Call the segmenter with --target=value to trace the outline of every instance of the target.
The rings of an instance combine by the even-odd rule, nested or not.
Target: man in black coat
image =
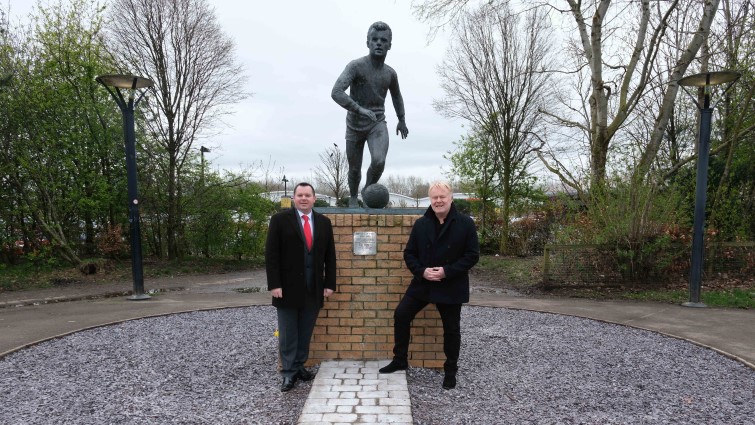
[[[411,322],[419,311],[431,303],[435,304],[441,316],[444,330],[444,351],[445,355],[443,389],[455,388],[461,340],[460,325],[461,305],[469,301],[469,283],[468,272],[479,260],[479,244],[475,225],[472,219],[459,213],[453,203],[452,189],[447,183],[437,182],[429,187],[430,206],[424,215],[415,222],[404,252],[405,263],[414,276],[405,294],[394,312],[394,357],[391,363],[380,369],[380,373],[390,373],[407,369]]]
[[[336,289],[336,256],[332,225],[328,218],[312,209],[316,198],[314,188],[308,183],[299,183],[294,189],[294,208],[275,214],[271,219],[267,237],[265,254],[268,289],[272,295],[272,303],[277,309],[282,383],[281,391],[286,392],[293,388],[297,379],[310,380],[314,376],[303,367],[308,358],[310,341],[318,314],[324,302]]]

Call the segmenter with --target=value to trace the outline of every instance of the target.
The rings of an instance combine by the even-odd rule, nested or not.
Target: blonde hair
[[[430,196],[430,192],[434,189],[441,189],[448,192],[452,195],[453,194],[453,190],[449,183],[448,183],[444,181],[433,181],[435,182],[431,183],[428,189],[428,196]]]

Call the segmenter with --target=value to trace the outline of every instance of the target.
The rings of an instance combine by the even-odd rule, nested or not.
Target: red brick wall
[[[320,313],[311,343],[309,364],[316,364],[323,360],[340,359],[357,359],[368,360],[392,358],[393,338],[393,312],[412,278],[403,261],[403,251],[413,224],[420,216],[416,215],[366,214],[330,213],[323,211],[333,222],[338,263],[337,292],[331,296]],[[435,306],[431,304],[416,316],[413,322],[409,358],[410,365],[418,367],[442,368],[444,360],[442,323]],[[377,232],[377,255],[362,255],[353,254],[353,232]]]

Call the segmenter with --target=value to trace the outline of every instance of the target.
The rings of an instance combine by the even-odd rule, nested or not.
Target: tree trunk
[[[170,158],[169,161],[168,184],[167,190],[168,192],[168,207],[166,237],[167,237],[168,259],[170,261],[178,259],[178,247],[176,235],[177,231],[177,214],[178,210],[177,206],[176,185],[176,161],[174,155],[169,154]]]

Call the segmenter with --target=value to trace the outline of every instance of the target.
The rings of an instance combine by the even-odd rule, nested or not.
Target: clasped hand
[[[443,267],[429,267],[425,269],[423,275],[424,279],[431,281],[441,281],[445,276],[445,272]]]

